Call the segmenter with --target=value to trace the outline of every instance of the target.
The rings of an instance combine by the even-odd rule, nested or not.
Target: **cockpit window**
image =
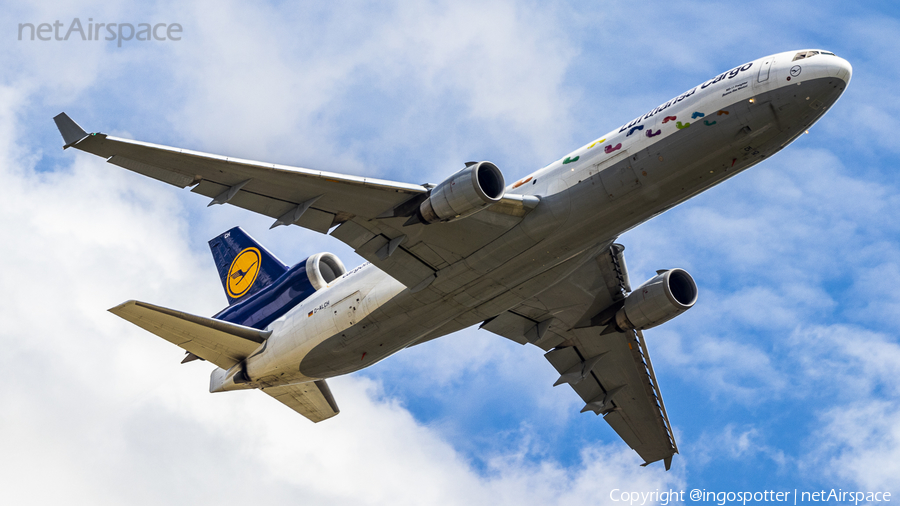
[[[836,56],[834,53],[825,51],[813,50],[807,51],[802,51],[795,54],[792,61],[795,61],[811,57],[818,54]]]
[[[792,61],[796,61],[802,59],[811,57],[817,54],[819,54],[819,51],[809,50],[811,51],[803,51],[796,53]]]

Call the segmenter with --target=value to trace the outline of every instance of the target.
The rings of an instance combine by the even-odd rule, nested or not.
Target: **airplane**
[[[632,290],[619,235],[777,153],[809,129],[840,98],[852,76],[852,65],[829,50],[800,50],[770,55],[724,71],[508,186],[498,166],[488,161],[471,162],[439,184],[411,184],[227,157],[87,132],[63,112],[54,119],[67,148],[72,147],[105,158],[109,163],[213,199],[209,205],[228,203],[275,219],[271,227],[295,225],[332,236],[352,247],[367,262],[348,271],[334,254],[320,253],[289,267],[238,227],[209,241],[229,306],[210,318],[130,299],[109,311],[185,349],[185,362],[201,359],[218,366],[210,375],[210,393],[257,388],[316,423],[340,413],[326,380],[363,369],[397,352],[474,325],[523,345],[536,345],[560,375],[554,386],[568,384],[585,403],[582,410],[602,417],[647,464],[662,460],[667,471],[678,449],[643,333],[690,309],[698,299],[697,283],[683,268],[661,269],[648,281]]]

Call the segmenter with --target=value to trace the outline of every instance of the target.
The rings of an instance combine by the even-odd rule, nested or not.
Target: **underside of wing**
[[[110,163],[181,188],[191,187],[191,191],[210,198],[210,205],[227,203],[273,218],[272,226],[297,225],[322,233],[329,233],[353,247],[358,254],[414,291],[423,289],[436,279],[438,271],[460,262],[513,228],[539,201],[535,196],[505,195],[486,211],[461,220],[428,225],[409,221],[421,204],[430,194],[432,186],[396,182],[240,159],[114,137],[99,133],[89,134],[63,113],[54,118],[67,146],[105,158]]]
[[[106,158],[108,162],[155,179],[183,188],[191,186],[192,191],[212,199],[211,204],[231,204],[277,219],[273,226],[295,224],[326,234],[331,227],[356,216],[372,218],[418,194],[428,192],[423,186],[346,175],[240,159],[112,137],[104,134],[91,134],[73,144],[74,148]]]
[[[264,392],[315,423],[336,416],[340,411],[325,380],[318,380],[313,382],[269,387],[263,389]]]
[[[110,309],[112,313],[178,346],[197,357],[208,361],[224,369],[228,369],[243,360],[255,351],[268,336],[268,332],[223,321],[194,315],[142,302],[132,300]]]
[[[568,336],[567,345],[556,348],[544,355],[561,375],[556,384],[568,383],[585,403],[582,412],[592,412],[603,417],[624,441],[642,457],[646,464],[663,459],[667,470],[670,466],[673,454],[678,452],[652,370],[645,344],[633,331],[602,335],[598,329],[576,329]]]
[[[625,294],[630,288],[621,246],[615,244],[595,259],[583,265],[567,278],[535,297],[483,324],[483,328],[522,344],[532,343],[547,351],[546,358],[561,375],[555,385],[569,384],[585,403],[582,411],[602,415],[616,433],[648,463],[663,460],[668,470],[673,455],[678,452],[643,336],[635,331],[618,332],[612,326],[611,317],[623,304]]]

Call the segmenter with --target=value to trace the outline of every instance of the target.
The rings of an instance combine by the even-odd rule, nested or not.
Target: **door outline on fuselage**
[[[602,185],[609,199],[614,200],[635,190],[642,186],[640,179],[632,166],[632,162],[629,151],[624,151],[611,159],[598,164],[599,176]],[[605,165],[601,169],[599,165]]]
[[[337,332],[345,330],[358,322],[358,310],[360,302],[360,292],[356,291],[343,299],[332,305],[331,307],[333,319]]]
[[[771,57],[764,60],[761,65],[758,75],[758,82],[761,83],[767,81],[769,77],[771,67],[774,62],[774,57]]]

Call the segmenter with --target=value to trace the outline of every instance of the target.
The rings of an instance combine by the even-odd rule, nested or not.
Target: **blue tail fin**
[[[247,234],[240,227],[236,227],[209,241],[209,245],[224,289],[230,305],[234,304],[270,285],[287,271],[288,267],[270,252]]]

